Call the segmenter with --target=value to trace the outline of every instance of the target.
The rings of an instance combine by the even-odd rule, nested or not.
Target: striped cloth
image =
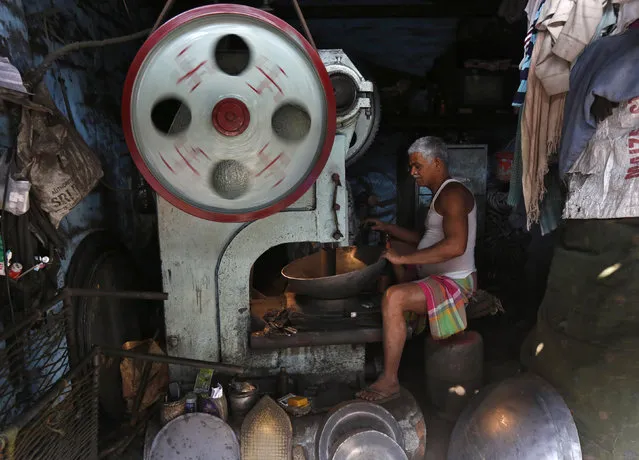
[[[426,299],[428,316],[410,312],[405,313],[405,318],[413,330],[414,335],[419,334],[425,330],[427,317],[431,336],[438,340],[447,338],[466,329],[467,324],[465,308],[476,289],[477,281],[475,272],[463,279],[452,279],[444,276],[434,275],[415,282],[423,291]]]
[[[542,1],[534,13],[534,17],[525,37],[524,44],[524,56],[519,66],[520,72],[520,84],[514,97],[512,105],[515,107],[521,107],[524,102],[527,89],[528,76],[531,63],[533,49],[537,38],[538,32],[536,27],[540,16],[541,9],[546,1]]]

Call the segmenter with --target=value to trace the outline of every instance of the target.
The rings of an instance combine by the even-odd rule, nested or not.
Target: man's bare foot
[[[399,382],[396,380],[388,380],[381,376],[376,382],[356,394],[356,397],[366,401],[380,403],[386,402],[394,399],[399,396],[400,388]]]

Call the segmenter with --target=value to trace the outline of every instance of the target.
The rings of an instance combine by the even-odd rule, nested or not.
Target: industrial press
[[[317,333],[300,343],[251,347],[251,273],[254,262],[269,248],[286,243],[306,242],[323,243],[327,249],[315,255],[322,264],[322,275],[340,275],[340,267],[351,259],[350,270],[333,279],[350,284],[353,295],[380,272],[379,252],[338,248],[348,245],[348,221],[349,203],[345,173],[347,163],[360,156],[371,141],[378,125],[374,85],[365,79],[342,50],[315,50],[292,26],[261,10],[234,5],[213,5],[190,10],[170,20],[151,35],[135,57],[126,80],[123,101],[123,116],[126,138],[137,167],[158,195],[158,224],[164,288],[170,295],[164,307],[168,350],[170,355],[278,370],[283,366],[291,373],[335,377],[353,376],[364,369],[365,340],[344,339],[334,340]],[[173,378],[192,378],[185,369],[173,368]],[[304,280],[289,276],[291,282],[305,288]],[[320,279],[314,290],[327,292]],[[379,327],[371,336],[380,339]]]

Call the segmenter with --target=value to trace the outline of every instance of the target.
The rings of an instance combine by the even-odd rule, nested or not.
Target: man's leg
[[[423,290],[415,283],[406,283],[393,286],[386,291],[382,303],[383,324],[384,368],[382,375],[369,388],[358,393],[357,397],[365,400],[374,401],[399,393],[398,370],[406,338],[407,331],[404,312],[409,311],[421,314],[427,314],[427,308]]]

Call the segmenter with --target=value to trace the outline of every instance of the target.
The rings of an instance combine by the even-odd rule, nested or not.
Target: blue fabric
[[[534,16],[534,18],[528,31],[525,39],[524,56],[519,66],[520,72],[520,84],[516,93],[515,94],[512,106],[517,107],[521,107],[524,102],[527,89],[527,83],[528,77],[534,45],[535,44],[538,32],[536,26],[539,19],[540,13],[545,1],[542,1]]]
[[[587,47],[577,61],[571,72],[570,79],[570,88],[565,105],[563,133],[559,156],[560,173],[563,178],[581,154],[596,131],[596,121],[590,111],[596,95],[613,102],[623,103],[639,95],[639,29],[631,29],[622,34],[602,38],[595,41]]]

